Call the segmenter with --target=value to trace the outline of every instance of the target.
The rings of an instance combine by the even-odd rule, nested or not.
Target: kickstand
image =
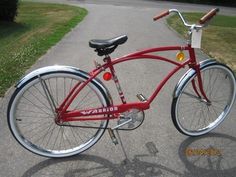
[[[124,147],[120,136],[119,134],[119,130],[117,129],[116,128],[116,133],[119,141],[120,143],[121,148],[123,152],[125,159],[123,162],[124,162],[124,166],[128,161],[128,156],[127,155]]]

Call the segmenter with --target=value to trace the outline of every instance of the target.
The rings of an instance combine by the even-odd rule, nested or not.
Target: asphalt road
[[[171,120],[170,109],[173,89],[178,80],[185,71],[183,70],[170,80],[164,88],[161,93],[151,105],[151,109],[145,112],[146,116],[144,123],[136,130],[128,132],[120,132],[121,137],[128,160],[124,161],[125,157],[120,145],[114,145],[111,141],[107,133],[105,133],[101,140],[89,150],[80,155],[71,158],[63,159],[49,159],[37,156],[22,148],[13,138],[8,129],[5,113],[8,99],[13,90],[11,88],[2,102],[2,115],[0,125],[0,176],[4,177],[51,176],[59,177],[64,176],[72,177],[75,176],[115,176],[119,177],[142,176],[146,177],[155,176],[179,176],[190,177],[199,176],[203,177],[214,176],[235,176],[236,172],[236,142],[235,117],[236,113],[234,104],[233,110],[226,120],[216,129],[211,133],[205,136],[198,138],[189,138],[181,134],[175,129]],[[102,61],[88,45],[89,40],[95,38],[107,38],[123,34],[127,34],[129,38],[127,42],[117,48],[111,57],[116,57],[145,48],[156,46],[182,44],[185,42],[166,26],[164,19],[154,23],[151,18],[165,9],[172,8],[176,8],[186,11],[208,11],[212,6],[193,5],[187,4],[154,1],[132,0],[127,1],[103,0],[97,1],[87,0],[69,1],[51,0],[54,2],[69,3],[75,5],[79,5],[88,9],[89,13],[81,24],[75,28],[60,41],[57,45],[50,49],[46,55],[42,56],[36,64],[28,71],[45,66],[57,64],[70,65],[75,66],[88,71],[93,68],[93,58]],[[137,93],[141,93],[148,97],[155,87],[158,82],[172,67],[164,63],[155,63],[147,61],[122,64],[116,68],[123,88],[129,101],[138,100],[135,96]],[[187,156],[185,152],[189,148],[196,148],[201,149],[214,148],[220,150],[221,155],[203,156]],[[117,95],[111,84],[106,83],[116,102],[118,100]],[[235,9],[231,8],[222,8],[222,12],[226,14],[231,14],[236,13]],[[207,57],[207,56],[198,51],[198,55],[199,61]],[[162,54],[169,57],[175,56],[175,53]]]

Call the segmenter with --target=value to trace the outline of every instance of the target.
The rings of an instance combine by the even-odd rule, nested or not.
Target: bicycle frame
[[[71,91],[57,110],[58,113],[60,113],[60,118],[63,122],[72,121],[82,121],[103,120],[114,119],[118,118],[120,113],[127,111],[131,109],[135,109],[144,110],[149,109],[150,105],[157,95],[161,90],[168,80],[178,71],[183,68],[187,65],[191,68],[195,69],[197,73],[199,88],[200,94],[194,81],[192,83],[194,89],[199,98],[201,93],[208,102],[208,100],[203,89],[201,76],[200,73],[199,65],[196,61],[195,53],[193,48],[189,44],[185,46],[171,46],[155,48],[148,49],[130,54],[113,60],[108,56],[103,60],[107,61],[102,65],[93,70],[90,74],[90,78],[82,83],[78,83]],[[146,101],[142,102],[136,102],[126,103],[124,95],[120,86],[119,81],[115,73],[114,65],[127,61],[133,60],[144,59],[150,59],[167,62],[176,66],[173,70],[171,70],[168,74],[157,86],[154,92]],[[103,107],[91,109],[81,110],[77,110],[69,111],[67,110],[75,98],[84,87],[95,78],[102,72],[107,69],[109,69],[112,75],[114,81],[116,85],[122,104],[118,105],[113,105],[109,107]],[[177,62],[167,58],[157,55],[150,54],[156,52],[161,52],[163,51],[188,51],[189,55],[189,59],[182,63]],[[88,117],[96,115],[104,115],[100,117]],[[108,115],[110,116],[103,116]]]

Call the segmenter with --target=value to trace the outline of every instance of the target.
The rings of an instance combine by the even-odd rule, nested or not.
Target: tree
[[[15,18],[17,14],[18,0],[0,0],[0,21],[14,21]]]
[[[195,3],[204,4],[219,5],[234,7],[236,7],[236,1],[234,0],[229,0],[225,1],[219,0],[170,0],[173,1],[180,2]]]

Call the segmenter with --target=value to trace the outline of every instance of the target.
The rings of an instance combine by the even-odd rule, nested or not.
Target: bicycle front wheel
[[[75,72],[55,71],[53,72],[45,73],[40,75],[40,78],[37,76],[29,80],[23,85],[15,91],[9,103],[8,110],[8,122],[11,132],[19,143],[28,150],[39,155],[49,157],[68,157],[85,151],[97,142],[103,134],[108,123],[108,120],[92,121],[66,122],[61,125],[57,124],[55,120],[56,115],[55,110],[50,102],[49,96],[57,108],[63,101],[76,84],[83,82],[86,80],[87,73],[81,72]],[[83,109],[102,107],[110,106],[110,103],[101,85],[97,80],[93,80],[89,84],[85,86],[73,101],[68,110]],[[96,127],[98,128],[82,128],[77,126]],[[45,91],[45,87],[49,94],[47,95]],[[42,85],[43,82],[46,85]]]
[[[234,73],[225,65],[217,63],[213,63],[205,66],[201,68],[201,73],[203,85],[203,88],[207,97],[210,101],[210,104],[203,98],[199,97],[198,92],[200,93],[198,81],[196,71],[189,77],[185,81],[179,88],[180,92],[177,97],[174,98],[172,104],[172,109],[171,113],[173,122],[176,128],[182,133],[186,135],[193,136],[198,136],[207,133],[212,130],[216,127],[223,121],[230,111],[234,102],[236,93],[235,78]],[[195,90],[194,87],[194,82],[195,84]]]

